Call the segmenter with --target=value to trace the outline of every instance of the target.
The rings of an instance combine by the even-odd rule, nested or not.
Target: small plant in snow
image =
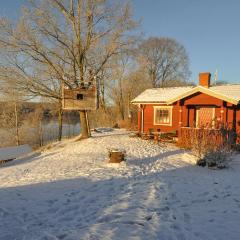
[[[222,125],[220,129],[210,129],[202,127],[197,129],[191,129],[191,136],[189,136],[190,146],[193,153],[197,158],[197,165],[202,166],[215,167],[220,169],[228,166],[229,161],[231,158],[231,153],[235,146],[236,138],[237,137],[236,132],[232,129],[230,129]]]
[[[240,152],[240,143],[238,143],[237,145],[236,143],[235,150],[238,152]]]
[[[225,147],[224,147],[208,151],[200,161],[202,163],[206,162],[204,163],[209,167],[215,167],[221,169],[228,167],[229,162],[231,159],[231,150]]]

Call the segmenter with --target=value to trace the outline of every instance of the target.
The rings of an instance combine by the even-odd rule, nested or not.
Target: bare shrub
[[[191,149],[192,153],[197,157],[197,165],[211,167],[224,168],[228,166],[228,163],[231,158],[232,149],[235,147],[236,137],[236,133],[233,129],[229,129],[225,126],[221,126],[221,129],[211,129],[202,127],[200,128],[189,128],[183,129],[182,134],[179,145],[185,148]]]
[[[100,108],[97,111],[93,112],[89,112],[90,118],[90,126],[91,128],[102,127],[106,127],[113,126],[116,118],[114,111],[110,108],[104,108],[106,109]]]
[[[224,147],[222,148],[218,148],[217,150],[213,150],[213,149],[207,152],[206,153],[203,158],[202,160],[205,161],[207,166],[210,167],[216,167],[220,169],[228,167],[229,162],[231,159],[231,150],[228,148]]]
[[[238,144],[240,143],[236,144],[235,149],[237,152],[240,152],[240,144]]]
[[[210,130],[202,128],[200,128],[192,131],[191,137],[189,138],[192,151],[194,154],[198,159],[202,159],[206,153],[210,151],[211,150],[215,150],[218,144],[217,137],[219,134],[220,133],[216,130]]]

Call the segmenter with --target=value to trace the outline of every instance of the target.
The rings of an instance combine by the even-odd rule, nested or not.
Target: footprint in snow
[[[184,222],[187,224],[189,224],[191,219],[190,215],[188,213],[184,212]]]
[[[60,209],[58,208],[50,208],[47,212],[51,214],[53,213],[54,214]]]
[[[9,215],[9,213],[5,210],[1,208],[0,209],[0,215],[1,217],[5,217]]]
[[[61,240],[67,237],[67,234],[60,234],[62,235],[58,235],[57,238],[60,240]]]
[[[226,198],[231,196],[230,192],[229,194],[228,192],[227,194],[222,197],[225,198]]]
[[[24,222],[25,221],[26,221],[29,215],[27,214],[29,213],[24,213],[22,217]]]
[[[189,206],[190,205],[185,204],[181,204],[183,205],[180,205],[180,207],[185,208]]]
[[[205,196],[209,195],[209,192],[204,192],[200,194],[197,195],[200,196]]]
[[[47,200],[46,202],[51,205],[58,201],[57,199],[50,199],[52,200]]]
[[[169,227],[172,228],[174,232],[174,234],[176,237],[176,239],[181,240],[185,240],[186,238],[184,234],[182,232],[181,227],[177,224],[171,224],[173,225]]]
[[[146,221],[150,221],[152,219],[152,215],[148,215],[150,216],[146,216],[145,219]]]
[[[204,203],[205,201],[206,200],[198,199],[196,200],[191,201],[193,204],[198,203]]]

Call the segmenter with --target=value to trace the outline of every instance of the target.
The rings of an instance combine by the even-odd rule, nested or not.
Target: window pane
[[[170,110],[168,109],[157,109],[155,112],[155,122],[158,124],[166,124],[170,123]]]

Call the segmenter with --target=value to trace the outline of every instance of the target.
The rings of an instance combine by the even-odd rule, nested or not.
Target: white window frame
[[[173,118],[172,112],[173,106],[154,106],[154,125],[159,125],[168,126],[172,126],[172,116]],[[168,123],[156,123],[156,111],[159,110],[166,110],[166,109],[168,110],[170,115],[169,118],[170,118],[170,122]]]

